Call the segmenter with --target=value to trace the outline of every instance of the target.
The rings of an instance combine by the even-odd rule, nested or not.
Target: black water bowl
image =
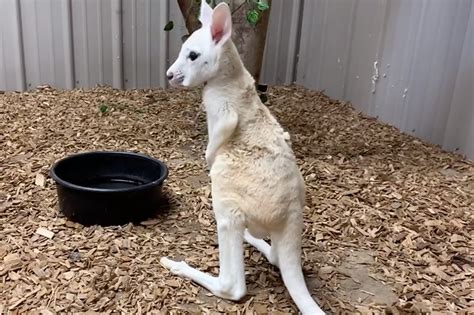
[[[105,226],[126,224],[130,222],[135,223],[145,220],[154,215],[161,208],[162,198],[161,188],[168,175],[168,169],[163,162],[140,154],[124,152],[109,152],[100,151],[76,154],[66,157],[53,165],[50,172],[51,176],[56,183],[60,210],[69,220],[86,225],[92,225],[96,224]]]

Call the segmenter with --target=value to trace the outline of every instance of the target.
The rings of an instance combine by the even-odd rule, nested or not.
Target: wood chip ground
[[[122,91],[101,87],[86,91],[81,90],[63,91],[43,87],[27,93],[0,93],[0,313],[16,314],[35,313],[50,314],[92,312],[139,314],[143,313],[204,314],[293,314],[296,310],[276,270],[254,249],[245,244],[248,296],[238,304],[213,297],[198,285],[169,274],[157,261],[164,255],[185,259],[191,264],[211,273],[217,273],[218,261],[215,226],[210,200],[210,184],[203,156],[207,139],[205,117],[201,114],[200,91],[152,90]],[[447,153],[377,121],[360,115],[349,105],[331,99],[322,94],[297,87],[272,87],[269,92],[269,107],[292,136],[295,151],[307,184],[307,202],[303,240],[305,277],[313,295],[328,313],[459,314],[473,313],[473,236],[474,164],[459,156]],[[84,227],[66,220],[58,211],[55,186],[47,171],[55,161],[67,155],[88,150],[121,150],[141,152],[166,161],[171,173],[164,187],[171,200],[171,210],[137,226]]]

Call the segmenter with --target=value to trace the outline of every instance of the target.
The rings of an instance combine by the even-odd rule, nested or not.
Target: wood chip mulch
[[[216,298],[194,283],[171,275],[158,263],[162,255],[181,258],[207,272],[217,273],[218,262],[215,224],[210,203],[210,184],[203,156],[207,139],[205,117],[201,112],[200,91],[154,90],[121,91],[103,87],[87,90],[60,91],[46,87],[41,87],[28,93],[0,93],[0,313],[19,314],[33,312],[45,314],[95,312],[109,313],[278,314],[295,313],[295,308],[276,269],[270,266],[262,255],[248,245],[245,249],[248,295],[242,302],[234,303]],[[375,120],[359,115],[350,105],[333,100],[320,93],[293,86],[269,88],[269,107],[289,132],[307,184],[307,205],[305,209],[304,254],[304,271],[313,295],[328,313],[457,314],[473,313],[473,254],[474,164],[457,155],[447,153]],[[55,161],[67,155],[88,150],[120,150],[140,152],[166,161],[171,173],[164,187],[171,203],[169,211],[136,226],[84,227],[66,220],[58,211],[55,186],[47,171]]]

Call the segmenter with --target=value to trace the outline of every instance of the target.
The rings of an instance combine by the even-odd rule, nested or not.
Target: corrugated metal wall
[[[467,29],[466,38],[464,42],[460,63],[454,85],[454,90],[450,105],[448,118],[445,132],[443,142],[444,147],[449,150],[454,150],[464,152],[474,160],[474,3],[470,11],[469,23]]]
[[[404,131],[474,158],[474,100],[472,24],[474,6],[471,0],[363,0],[343,1],[313,0],[304,2],[304,7],[297,77],[296,81],[309,88],[323,90],[332,97],[351,101],[356,108],[369,115],[396,126]]]
[[[473,71],[472,21],[474,17],[472,0],[362,0],[344,1],[314,0],[304,2],[300,51],[297,75],[297,82],[310,88],[321,90],[335,98],[351,101],[357,109],[369,115],[396,126],[406,132],[453,150],[458,149],[474,158]]]
[[[273,0],[262,77],[262,82],[270,84],[289,84],[296,82],[309,88],[323,90],[331,97],[351,101],[357,109],[429,141],[474,157],[474,112],[473,49],[474,7],[472,0]],[[0,90],[23,90],[43,84],[49,84],[60,88],[89,87],[98,84],[124,88],[166,87],[165,70],[178,53],[181,43],[181,36],[186,33],[176,1],[172,0],[0,0]],[[175,28],[171,33],[163,32],[163,27],[169,19],[175,20]]]
[[[165,73],[170,55],[174,55],[179,48],[184,30],[182,20],[178,19],[179,10],[175,1],[137,0],[0,0],[0,90],[22,90],[44,84],[49,84],[60,88],[89,87],[97,85],[111,85],[118,88],[129,88],[165,86]],[[177,29],[169,34],[162,29],[171,16],[177,21]]]

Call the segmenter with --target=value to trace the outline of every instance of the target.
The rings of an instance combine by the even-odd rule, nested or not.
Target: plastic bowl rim
[[[60,185],[73,190],[85,192],[115,193],[126,192],[132,192],[139,191],[161,185],[167,178],[169,173],[167,166],[162,161],[144,154],[124,151],[88,151],[69,155],[55,162],[49,171],[50,175],[55,182]],[[74,159],[78,157],[89,155],[95,155],[93,154],[106,155],[117,155],[138,157],[144,159],[152,161],[160,166],[162,175],[155,180],[142,185],[126,188],[113,189],[99,188],[95,188],[74,184],[59,177],[56,172],[58,166],[66,161]]]

